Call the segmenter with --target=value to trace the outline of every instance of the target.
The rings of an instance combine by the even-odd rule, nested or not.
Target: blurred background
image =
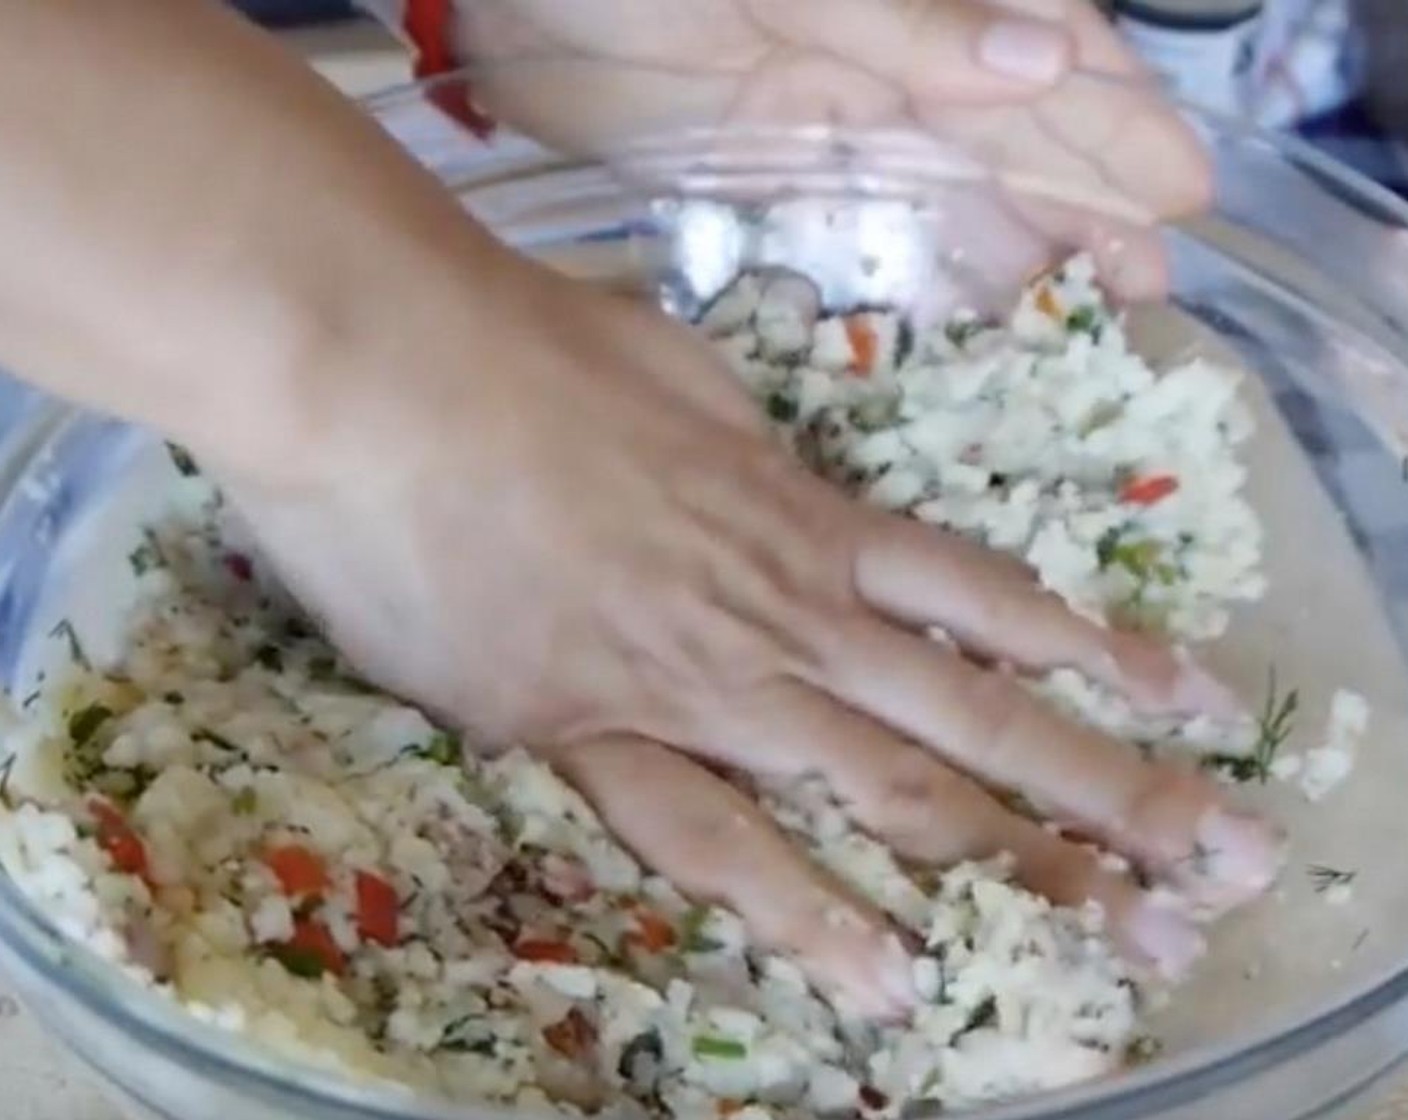
[[[1099,0],[1100,5],[1147,61],[1186,97],[1231,115],[1244,116],[1265,127],[1292,130],[1390,188],[1408,196],[1408,0]],[[409,59],[393,33],[362,14],[355,0],[227,0],[250,18],[280,34],[350,93],[364,93],[409,77]]]

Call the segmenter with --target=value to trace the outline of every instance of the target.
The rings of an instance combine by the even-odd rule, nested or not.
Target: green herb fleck
[[[332,656],[320,655],[312,658],[308,661],[307,671],[309,678],[315,681],[326,681],[332,679],[336,673],[336,661]]]
[[[426,746],[424,757],[446,766],[456,765],[461,761],[462,751],[460,736],[449,732],[437,731]]]
[[[724,943],[705,935],[704,930],[707,924],[711,911],[710,907],[703,905],[694,905],[688,909],[681,920],[680,933],[680,942],[681,951],[687,953],[707,953],[724,949]]]
[[[91,780],[91,788],[116,801],[128,803],[140,797],[156,778],[156,770],[142,764],[132,768],[112,768],[104,769],[94,775]]]
[[[1098,342],[1103,327],[1098,309],[1092,306],[1084,306],[1076,309],[1067,316],[1065,327],[1068,333],[1086,333]]]
[[[179,473],[186,478],[199,474],[199,469],[194,459],[186,449],[175,443],[168,441],[166,445],[171,461]]]
[[[745,1044],[736,1040],[717,1036],[701,1035],[694,1037],[692,1044],[692,1053],[699,1058],[729,1060],[739,1060],[747,1057],[748,1050]]]
[[[7,806],[11,805],[10,790],[10,784],[17,761],[17,755],[13,752],[8,754],[0,765],[0,801]]]
[[[143,529],[143,542],[129,554],[128,559],[134,575],[139,577],[152,570],[165,566],[166,562],[164,555],[155,535],[150,529]]]
[[[88,659],[71,621],[66,618],[59,621],[48,634],[52,638],[62,638],[67,642],[71,659],[85,669],[91,670],[92,666]]]
[[[87,743],[101,726],[114,715],[112,710],[101,704],[93,703],[73,713],[69,718],[67,726],[68,733],[74,747],[80,747]]]
[[[270,643],[265,643],[258,648],[254,655],[256,662],[269,671],[275,673],[283,672],[283,659],[281,650],[276,646]]]
[[[1167,585],[1176,581],[1178,577],[1177,568],[1161,561],[1163,546],[1155,540],[1129,541],[1119,540],[1119,530],[1110,530],[1097,543],[1097,559],[1101,568],[1120,567],[1141,583],[1155,581]]]
[[[964,1029],[969,1030],[976,1030],[994,1025],[998,1019],[998,1011],[995,997],[989,996],[981,1001],[970,1014]]]
[[[618,1075],[630,1085],[638,1088],[649,1087],[658,1080],[664,1049],[659,1033],[653,1029],[640,1033],[623,1048],[617,1067]]]
[[[442,1040],[437,1045],[437,1049],[450,1052],[472,1053],[488,1057],[494,1056],[496,1048],[494,1038],[489,1036],[472,1039],[462,1038],[450,1038],[442,1036]]]
[[[1343,870],[1323,865],[1313,864],[1308,866],[1307,873],[1314,889],[1317,894],[1323,894],[1335,887],[1349,887],[1357,879],[1357,872],[1352,870]]]
[[[303,619],[296,617],[290,617],[283,624],[284,635],[291,641],[304,640],[313,637],[313,632]]]
[[[777,391],[768,396],[766,403],[766,410],[771,419],[779,423],[792,423],[798,416],[798,404],[790,397]]]
[[[269,955],[278,962],[292,975],[304,978],[319,978],[326,970],[325,964],[318,953],[309,949],[292,945],[278,945],[270,948]]]
[[[257,794],[253,787],[244,787],[235,794],[231,804],[232,810],[236,815],[245,816],[253,815],[257,808]]]
[[[399,752],[403,756],[424,759],[445,766],[456,766],[462,761],[462,742],[459,735],[444,731],[436,731],[425,744],[409,744]],[[480,795],[486,802],[493,799],[487,790],[482,788],[470,799],[482,804],[479,800]]]
[[[1146,1035],[1141,1035],[1132,1040],[1125,1050],[1125,1057],[1127,1062],[1134,1065],[1147,1063],[1155,1059],[1162,1052],[1163,1044],[1156,1038]]]
[[[207,728],[199,728],[192,733],[193,740],[200,742],[206,742],[220,750],[238,753],[241,749],[231,741]]]
[[[949,342],[956,347],[961,347],[984,328],[982,322],[976,318],[964,318],[951,321],[945,328],[945,335]]]
[[[184,695],[178,691],[169,691],[163,695],[163,699],[168,705],[175,706],[179,706],[183,704],[185,700]]]

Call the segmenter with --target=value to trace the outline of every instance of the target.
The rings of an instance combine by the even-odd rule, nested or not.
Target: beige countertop
[[[121,1115],[92,1083],[88,1074],[44,1035],[35,1021],[9,992],[4,977],[0,975],[0,1089],[4,1094],[4,1120],[122,1120]],[[409,77],[405,59],[392,40],[373,27],[360,26],[331,32],[300,33],[289,37],[289,42],[340,87],[355,95],[397,84]],[[1378,1111],[1365,1114],[1364,1120],[1408,1120],[1408,1086],[1403,1087]]]

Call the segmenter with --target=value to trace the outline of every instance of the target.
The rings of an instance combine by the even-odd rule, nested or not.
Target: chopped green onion
[[[745,1044],[736,1040],[717,1036],[701,1035],[694,1038],[692,1044],[693,1054],[699,1058],[734,1060],[746,1058],[748,1050]]]
[[[256,661],[264,668],[273,673],[280,673],[283,669],[283,660],[282,653],[278,647],[270,643],[265,643],[258,648],[254,655]]]
[[[253,787],[245,787],[237,792],[232,800],[232,811],[237,815],[245,816],[252,815],[257,807],[257,794]]]

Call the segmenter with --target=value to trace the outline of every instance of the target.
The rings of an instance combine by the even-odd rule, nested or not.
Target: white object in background
[[[1245,111],[1245,82],[1252,65],[1262,6],[1261,0],[1115,0],[1116,25],[1147,64],[1167,82],[1170,89],[1186,101],[1223,113],[1237,115]]]
[[[280,35],[280,40],[305,58],[326,78],[349,96],[360,97],[407,82],[411,79],[410,57],[405,47],[380,24],[369,19],[295,31]]]
[[[1248,114],[1264,127],[1285,128],[1343,105],[1359,92],[1364,80],[1363,46],[1351,0],[1274,0],[1266,5],[1252,70],[1248,80]]]

